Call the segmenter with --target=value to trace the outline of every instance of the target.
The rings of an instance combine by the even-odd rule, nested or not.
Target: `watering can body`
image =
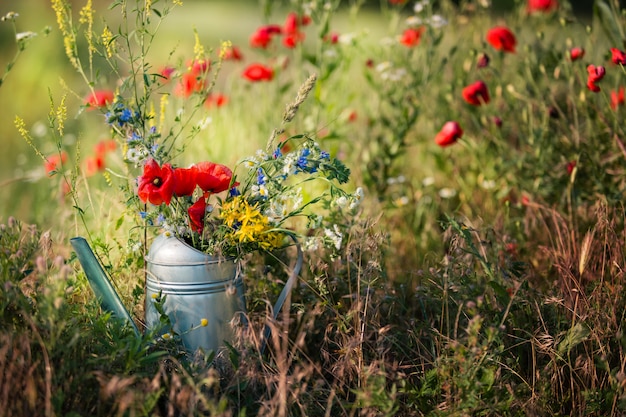
[[[148,328],[160,330],[162,334],[173,331],[180,336],[183,346],[189,353],[193,353],[199,348],[217,353],[234,339],[238,325],[246,325],[246,308],[243,279],[239,264],[232,259],[213,257],[190,246],[178,238],[163,234],[154,239],[146,258],[146,293],[145,320]],[[70,240],[90,284],[104,311],[111,313],[113,317],[126,321],[139,338],[141,333],[122,303],[109,278],[85,239],[80,236]],[[293,238],[297,251],[297,261],[273,308],[273,319],[277,318],[295,283],[303,264],[303,255],[299,243]],[[270,326],[266,324],[262,337],[261,352],[263,352],[271,333]],[[163,326],[162,316],[168,317],[170,327]]]
[[[154,239],[146,258],[146,293],[145,320],[148,328],[159,328],[162,334],[172,331],[179,336],[184,347],[190,354],[200,348],[206,351],[217,352],[233,342],[238,327],[245,324],[246,308],[242,275],[237,262],[232,259],[211,256],[192,247],[180,239],[163,234]],[[170,323],[166,326],[162,326],[162,314],[166,315]],[[157,302],[162,308],[160,312],[157,306]]]

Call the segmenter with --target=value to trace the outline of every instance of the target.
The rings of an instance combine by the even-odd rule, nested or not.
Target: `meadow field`
[[[31,0],[0,3],[0,133],[3,143],[0,163],[0,409],[8,416],[626,416],[626,296],[625,161],[626,11],[617,0],[596,0],[588,14],[579,15],[566,0],[430,0],[330,1]],[[233,249],[244,272],[248,321],[225,351],[187,354],[175,335],[145,327],[145,256],[152,240],[163,232],[207,239],[206,251]],[[74,236],[86,236],[142,335],[102,310],[69,243]],[[274,320],[270,311],[295,263],[294,247],[285,246],[286,236],[302,244],[304,264],[284,310]],[[169,174],[200,170],[200,161],[210,161],[224,184],[194,182],[185,199],[180,177],[166,190]],[[239,218],[233,205],[240,193],[258,203]],[[241,235],[254,214],[266,230]],[[267,324],[272,330],[266,349],[260,335]]]

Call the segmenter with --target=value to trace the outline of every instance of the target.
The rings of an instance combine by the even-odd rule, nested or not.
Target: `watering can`
[[[234,339],[234,323],[238,321],[245,325],[245,304],[243,278],[239,264],[230,259],[213,257],[190,246],[180,239],[162,234],[155,238],[146,257],[146,327],[153,328],[160,326],[161,318],[160,308],[168,317],[173,330],[180,335],[183,346],[191,355],[199,348],[217,353]],[[141,333],[121,301],[110,280],[85,239],[81,237],[69,239],[90,284],[104,311],[110,312],[113,317],[127,322],[139,338]],[[295,283],[304,261],[300,246],[296,241],[297,261],[274,306],[272,318],[276,319]],[[263,334],[261,348],[262,352],[270,335],[270,327],[266,325]]]

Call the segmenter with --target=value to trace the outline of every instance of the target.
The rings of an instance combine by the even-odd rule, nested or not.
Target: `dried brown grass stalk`
[[[536,205],[532,208],[535,224],[543,224],[536,235],[543,264],[538,265],[538,274],[554,284],[551,295],[544,302],[563,314],[571,321],[569,331],[580,325],[589,331],[588,336],[582,337],[574,348],[565,352],[559,344],[568,334],[550,334],[550,325],[545,323],[540,305],[535,307],[543,326],[531,341],[538,356],[547,355],[550,359],[548,365],[551,369],[544,369],[542,374],[551,375],[550,383],[556,397],[563,398],[570,396],[572,410],[583,409],[586,402],[582,392],[600,392],[611,387],[613,377],[602,368],[614,369],[624,363],[624,347],[611,342],[621,330],[626,306],[625,286],[626,246],[625,212],[623,207],[616,207],[600,202],[589,210],[576,212],[569,220],[554,209]],[[615,395],[613,409],[615,410],[620,395]],[[606,362],[602,367],[598,367],[598,362]]]

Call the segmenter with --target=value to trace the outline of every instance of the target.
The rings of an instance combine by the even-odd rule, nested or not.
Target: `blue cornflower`
[[[228,195],[230,196],[228,197],[233,197],[241,195],[241,193],[238,188],[234,187],[230,189]]]
[[[273,154],[274,159],[277,159],[281,157],[282,156],[282,152],[280,148],[276,148]]]
[[[309,172],[307,168],[308,166],[308,160],[307,158],[310,153],[310,149],[306,148],[301,151],[301,153],[296,162],[296,165],[297,169],[302,171]]]
[[[144,211],[140,211],[139,213],[141,218],[144,219],[146,218],[147,214],[148,213]]]
[[[129,109],[125,108],[126,109],[123,109],[119,116],[119,120],[120,126],[132,120],[132,113]]]
[[[330,155],[329,153],[325,151],[321,151],[320,154],[320,158],[322,159],[326,159],[326,160],[330,159]]]
[[[165,220],[165,216],[161,213],[162,214],[159,214],[156,220],[157,220],[157,225],[158,225],[162,224]]]
[[[257,174],[257,183],[258,185],[262,185],[266,184],[267,177],[265,175],[262,169],[260,168],[259,167]]]
[[[127,141],[130,143],[136,142],[140,142],[142,141],[142,137],[135,132],[132,132],[131,136],[129,137]]]

